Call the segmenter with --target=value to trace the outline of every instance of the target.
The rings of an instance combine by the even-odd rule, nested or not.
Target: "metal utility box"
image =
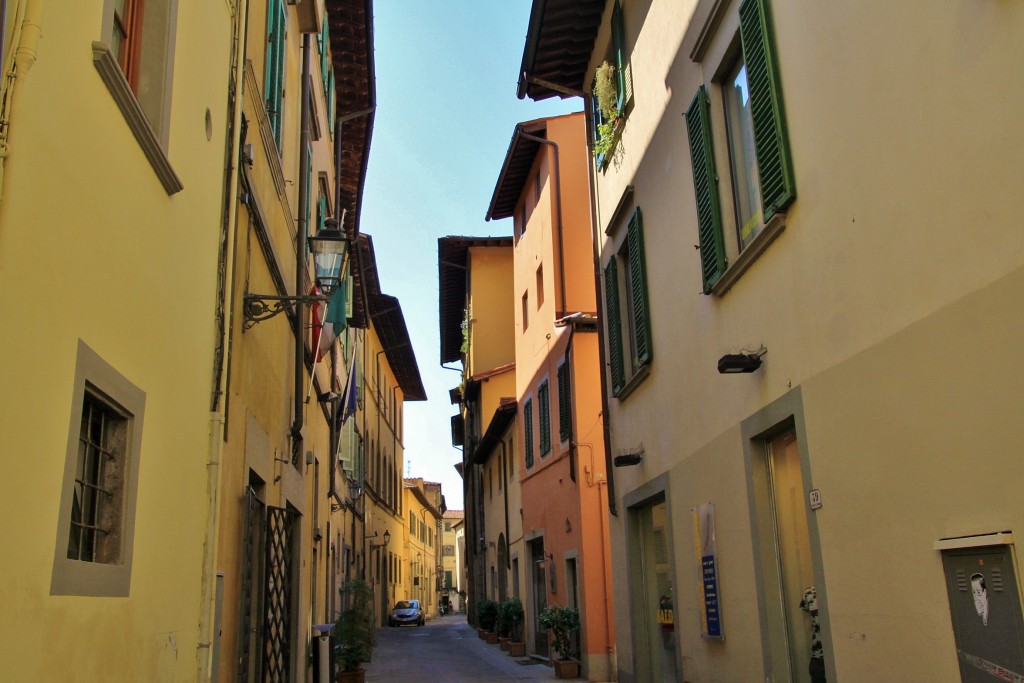
[[[1024,681],[1024,624],[1012,550],[1009,534],[992,534],[985,536],[942,540],[935,547],[941,551],[962,683],[989,683],[994,680]]]

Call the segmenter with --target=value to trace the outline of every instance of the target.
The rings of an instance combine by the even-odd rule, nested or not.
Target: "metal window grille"
[[[121,499],[120,490],[125,457],[123,436],[126,418],[104,403],[96,396],[88,392],[84,396],[73,497],[67,558],[90,562],[113,563],[119,558],[118,525],[121,516],[120,505]]]

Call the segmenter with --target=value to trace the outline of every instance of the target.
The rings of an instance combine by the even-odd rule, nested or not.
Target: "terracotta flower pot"
[[[526,654],[526,647],[525,642],[508,641],[507,650],[509,656],[516,657],[524,657]]]
[[[478,637],[478,638],[482,640],[486,640],[486,633],[487,633],[484,629],[480,628],[477,629]]]
[[[497,633],[493,632],[486,632],[486,642],[489,644],[498,644],[498,637]]]
[[[502,651],[507,651],[510,638],[506,637],[502,637],[498,636],[498,642],[499,646]]]
[[[365,669],[361,668],[355,671],[337,671],[335,679],[336,683],[365,683]]]
[[[577,678],[579,675],[579,661],[572,659],[561,659],[557,660],[553,660],[553,665],[557,679],[566,679]]]

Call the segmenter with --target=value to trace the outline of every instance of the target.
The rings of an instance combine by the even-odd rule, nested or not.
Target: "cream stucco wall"
[[[621,156],[595,175],[599,231],[604,231],[627,184],[635,187],[634,204],[642,208],[654,356],[648,377],[624,400],[609,398],[613,453],[643,443],[643,463],[614,471],[618,504],[665,473],[674,521],[677,653],[686,681],[749,680],[764,675],[757,583],[741,424],[796,388],[801,390],[809,487],[820,487],[825,506],[812,515],[812,540],[826,620],[823,630],[830,675],[847,680],[959,680],[940,557],[931,544],[940,538],[1017,528],[1024,512],[1011,491],[1019,483],[1012,454],[1020,436],[1012,413],[1021,374],[1006,359],[1021,331],[1014,312],[1024,291],[1024,238],[1016,226],[1014,190],[1024,179],[1018,153],[1024,138],[1012,121],[1024,114],[1024,95],[1005,84],[1005,68],[1024,59],[1024,12],[1014,5],[959,2],[805,7],[777,1],[771,4],[797,192],[781,234],[724,295],[702,296],[689,146],[682,116],[700,84],[712,81],[736,34],[738,3],[725,3],[720,24],[709,29],[700,62],[690,57],[714,3],[622,2],[636,97],[623,131]],[[708,500],[715,501],[725,642],[699,638],[697,569],[689,508]],[[711,111],[723,212],[731,213],[728,162],[719,94],[712,93]],[[715,366],[720,355],[767,347],[763,369],[751,375],[721,376]],[[633,680],[637,642],[626,621],[617,640],[620,680]],[[613,518],[612,548],[624,548],[628,514]],[[628,558],[613,551],[616,585],[627,585]],[[605,255],[622,243],[625,230],[612,228],[603,248]],[[616,591],[616,610],[627,615],[629,591]],[[601,55],[608,40],[607,12],[595,55]],[[881,581],[876,567],[901,557]]]

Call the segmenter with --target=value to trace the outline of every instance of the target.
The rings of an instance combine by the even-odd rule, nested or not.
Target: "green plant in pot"
[[[499,603],[498,608],[495,629],[499,638],[509,638],[510,636],[511,625],[508,619],[508,609],[509,601]]]
[[[612,151],[615,145],[617,131],[621,120],[618,102],[618,86],[615,67],[606,61],[596,70],[594,81],[593,92],[596,97],[602,120],[597,129],[597,138],[594,143],[593,151],[594,157],[607,157]]]
[[[503,611],[505,620],[508,624],[508,628],[510,641],[508,644],[507,649],[510,655],[519,657],[525,655],[525,644],[522,640],[522,625],[525,617],[525,613],[520,598],[513,597],[503,604]]]
[[[486,599],[481,599],[478,604],[477,613],[479,627],[488,632],[494,632],[496,625],[498,614],[498,603],[492,600]]]
[[[555,661],[556,675],[561,678],[566,677],[574,677],[578,671],[578,663],[575,659],[576,654],[573,642],[572,635],[578,631],[580,626],[579,615],[577,609],[556,605],[549,605],[539,614],[539,622],[541,627],[551,632],[553,649],[557,653],[559,661]],[[566,671],[571,668],[573,672]]]
[[[336,658],[339,668],[336,679],[339,683],[364,680],[363,662],[369,661],[374,646],[373,589],[363,580],[348,580],[343,586],[342,593],[349,606],[341,612],[335,625],[334,632],[336,643]]]

